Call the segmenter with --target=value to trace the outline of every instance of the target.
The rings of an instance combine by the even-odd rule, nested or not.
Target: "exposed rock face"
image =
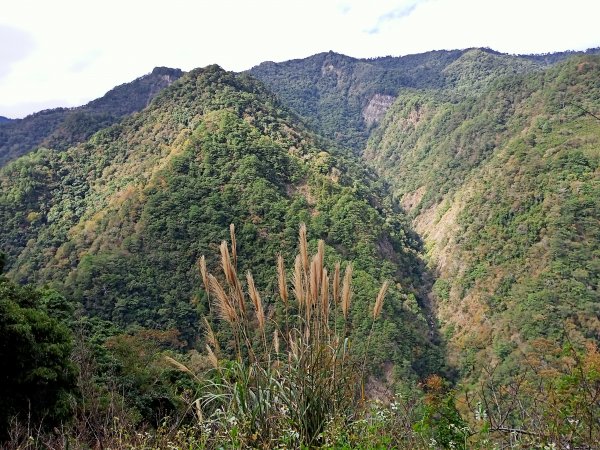
[[[427,190],[426,186],[422,186],[415,191],[406,193],[402,197],[400,201],[401,205],[407,212],[411,212],[416,206],[418,206]]]
[[[363,118],[367,126],[370,127],[374,124],[377,124],[382,119],[389,108],[393,103],[396,97],[389,95],[375,94],[371,99],[368,104],[365,108],[362,113]]]

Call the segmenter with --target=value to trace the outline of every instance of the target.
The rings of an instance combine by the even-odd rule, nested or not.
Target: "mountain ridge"
[[[62,151],[70,146],[86,140],[95,132],[117,122],[124,117],[145,108],[160,91],[184,74],[181,70],[157,66],[153,71],[134,80],[115,87],[99,98],[79,107],[48,109],[34,113],[22,119],[13,119],[0,124],[0,167],[12,160],[38,147],[43,146]]]
[[[460,50],[439,50],[397,57],[355,58],[330,51],[320,53],[304,58],[281,62],[264,62],[246,71],[264,82],[294,111],[306,120],[315,130],[360,153],[365,144],[371,130],[380,117],[364,119],[364,111],[376,95],[395,97],[400,91],[408,89],[453,89],[457,84],[465,89],[479,89],[478,85],[461,76],[461,72],[468,77],[481,77],[474,80],[481,86],[498,75],[497,70],[519,73],[526,71],[538,70],[577,54],[600,54],[600,48],[589,49],[584,52],[564,52],[536,55],[510,55],[487,48],[474,47]],[[486,63],[473,72],[470,67],[457,68],[452,74],[451,66],[474,52],[485,56]],[[471,58],[470,64],[481,62],[478,58]]]
[[[398,91],[403,88],[439,88],[444,82],[443,69],[468,52],[480,51],[492,56],[517,58],[544,67],[578,54],[600,54],[600,48],[592,48],[585,51],[569,51],[540,54],[510,55],[487,48],[474,47],[454,50],[440,50],[400,56],[385,56],[370,58],[357,58],[330,51],[282,62],[265,61],[246,71],[259,78],[278,94],[287,105],[321,133],[357,151],[365,144],[371,128],[379,122]],[[148,74],[113,88],[103,96],[84,105],[72,108],[57,108],[40,111],[21,119],[0,118],[0,166],[11,160],[40,146],[63,150],[69,146],[86,140],[94,132],[144,108],[158,91],[182,75],[184,71],[163,67],[156,67]],[[318,77],[302,75],[297,79],[301,89],[287,93],[280,91],[287,84],[267,72],[275,70],[285,73],[285,66],[303,66],[317,62],[324,64],[328,58],[334,62],[343,62],[346,66],[361,65],[357,73],[358,79],[344,87],[349,96],[341,92],[343,101],[336,100],[337,93],[320,92]],[[367,72],[367,77],[376,78],[374,86],[361,87],[365,82],[362,72]],[[329,118],[326,109],[333,115]]]

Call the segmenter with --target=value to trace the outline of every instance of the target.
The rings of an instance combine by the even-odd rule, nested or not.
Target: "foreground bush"
[[[39,428],[50,428],[70,419],[76,394],[75,386],[77,371],[75,366],[70,359],[73,345],[73,337],[68,325],[72,313],[71,306],[61,295],[49,289],[37,290],[30,286],[20,286],[1,275],[4,258],[0,252],[0,359],[5,363],[0,373],[0,442],[8,437],[8,430],[12,421],[16,419],[33,422]]]
[[[364,386],[366,360],[361,364],[351,356],[351,344],[348,338],[348,315],[352,300],[352,265],[348,263],[342,275],[340,264],[336,264],[331,276],[324,264],[324,242],[319,240],[317,253],[309,257],[305,225],[300,226],[299,253],[296,257],[292,279],[289,287],[282,255],[277,260],[277,283],[281,306],[265,313],[263,302],[250,271],[246,274],[244,283],[238,275],[235,233],[231,226],[231,250],[225,241],[220,246],[223,282],[207,271],[204,256],[200,261],[200,271],[206,290],[212,298],[219,317],[230,326],[233,352],[222,352],[209,322],[205,320],[207,335],[207,350],[213,368],[208,377],[197,377],[201,394],[193,405],[200,420],[222,419],[230,425],[228,434],[233,443],[238,438],[246,444],[267,448],[279,445],[291,447],[320,445],[323,441],[323,433],[328,423],[349,423],[356,412],[356,404],[364,401]],[[387,281],[381,288],[372,308],[372,322],[378,319],[388,285]],[[171,359],[173,364],[191,373],[190,369]]]

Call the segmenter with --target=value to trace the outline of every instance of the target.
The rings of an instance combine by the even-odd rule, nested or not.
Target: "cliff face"
[[[386,113],[393,103],[396,97],[389,95],[375,94],[364,109],[363,108],[362,116],[365,123],[369,128],[377,124],[382,120]]]

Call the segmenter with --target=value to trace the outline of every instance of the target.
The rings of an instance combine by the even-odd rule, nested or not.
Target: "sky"
[[[397,56],[441,49],[488,47],[505,53],[522,54],[585,49],[600,46],[600,0],[246,0],[4,0],[0,13],[0,116],[19,118],[36,111],[59,106],[78,106],[102,95],[113,87],[148,73],[156,66],[169,66],[187,70],[216,63],[228,70],[243,71],[265,61],[284,61],[330,50],[355,57]]]

